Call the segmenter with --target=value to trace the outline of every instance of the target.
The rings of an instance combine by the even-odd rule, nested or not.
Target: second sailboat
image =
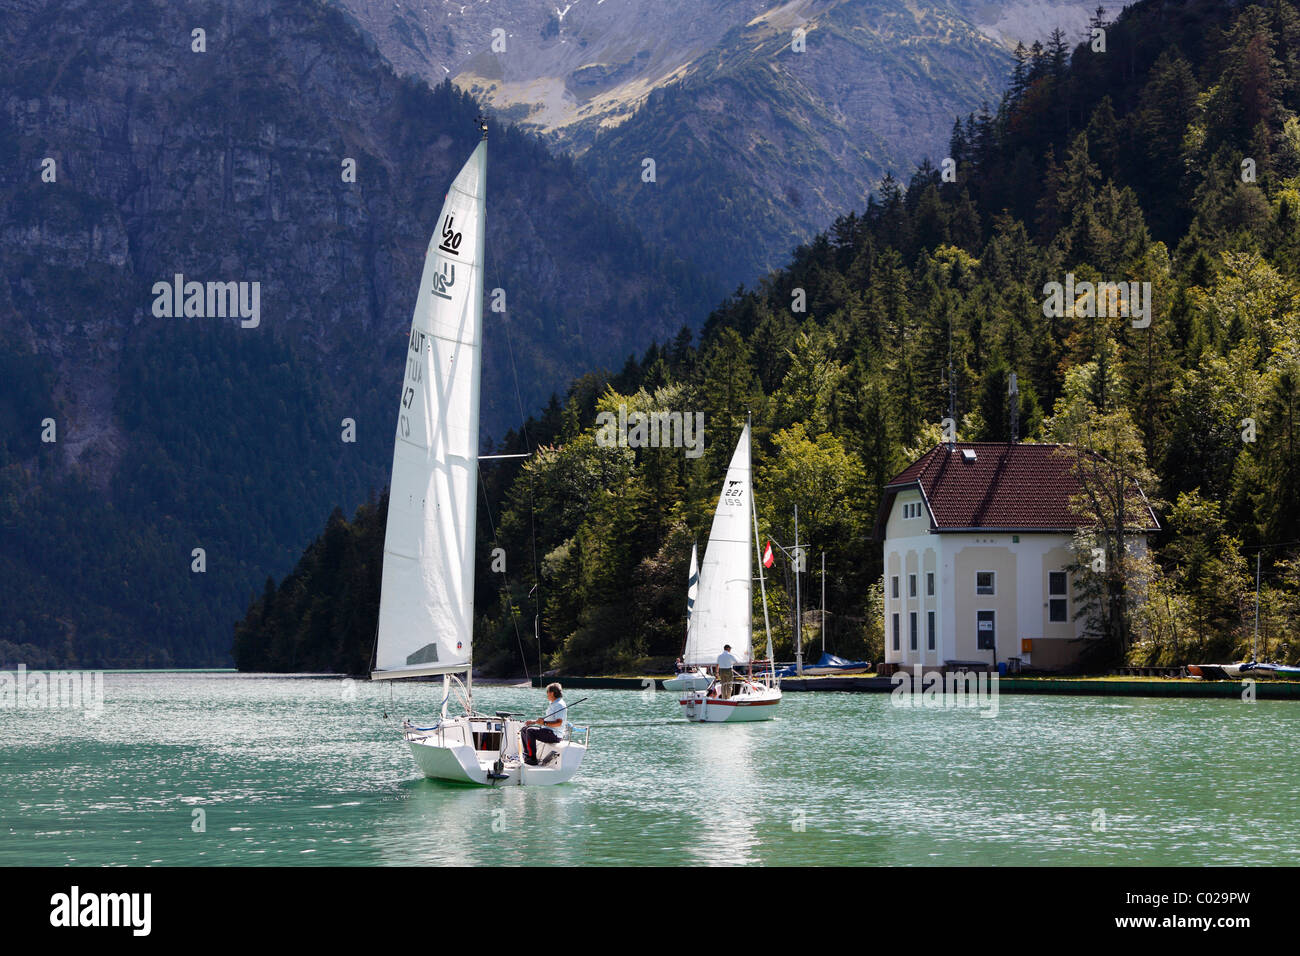
[[[752,489],[750,424],[746,421],[722,486],[699,576],[699,593],[690,615],[684,661],[687,668],[717,667],[720,656],[728,646],[735,662],[729,673],[721,671],[706,689],[688,691],[679,698],[688,719],[697,722],[734,722],[772,719],[782,698],[775,672],[762,563],[758,562],[766,639],[766,660],[754,662],[752,650],[752,557],[757,539],[757,518]]]

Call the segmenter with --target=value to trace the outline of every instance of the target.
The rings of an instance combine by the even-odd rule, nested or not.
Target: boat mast
[[[1252,649],[1251,662],[1257,661],[1257,648],[1259,629],[1259,606],[1260,584],[1260,564],[1262,553],[1262,548],[1257,552],[1256,571],[1255,617],[1254,626],[1254,634],[1252,640]]]
[[[759,550],[759,538],[757,521],[756,502],[753,492],[752,432],[749,414],[747,412],[746,434],[750,449],[751,514],[753,521],[754,543],[756,553],[758,557],[758,570],[766,636],[766,652],[769,663],[770,674],[775,678],[775,673],[770,623],[766,601],[765,582],[762,556]],[[751,627],[752,634],[752,599],[750,605]]]
[[[477,238],[476,260],[479,265],[474,274],[474,283],[470,293],[481,317],[483,292],[483,277],[486,266],[485,255],[486,233],[486,146],[484,144],[483,173],[483,180],[480,186],[480,196],[479,205],[481,214]],[[471,617],[469,648],[467,659],[465,687],[468,709],[473,712],[472,689],[473,623]],[[475,122],[481,133],[481,141],[486,144],[488,136],[488,124],[485,116],[481,113],[476,116]],[[478,421],[479,398],[481,387],[481,365],[479,375],[473,391],[474,421]],[[475,364],[481,363],[481,350]],[[471,536],[471,547],[476,547],[476,543]],[[477,480],[477,459],[474,465]],[[470,532],[472,537],[475,532],[471,527]]]
[[[754,513],[753,474],[752,449],[751,414],[747,408],[746,424],[744,434],[746,438],[749,464],[749,470],[751,513]],[[748,631],[750,638],[750,654],[749,671],[752,676],[752,659],[753,655],[752,642],[753,619],[752,608],[752,584],[753,578],[752,574],[747,576],[748,587],[747,604],[749,615]],[[765,595],[765,591],[762,586],[762,575],[763,567],[762,556],[758,553],[758,572],[760,576],[760,585],[761,593]],[[757,525],[755,516],[753,534],[756,553],[758,552],[758,536]],[[766,605],[764,609],[766,615]]]

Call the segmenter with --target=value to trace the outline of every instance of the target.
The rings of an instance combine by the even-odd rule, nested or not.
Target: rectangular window
[[[1067,592],[1068,584],[1067,573],[1063,571],[1049,572],[1049,621],[1054,622],[1066,622],[1068,618],[1068,601]]]
[[[909,597],[917,597],[917,574],[909,574]]]
[[[977,648],[981,649],[992,650],[996,648],[995,633],[995,612],[991,610],[979,610],[977,614]]]
[[[910,649],[914,651],[917,650],[918,643],[918,629],[917,612],[914,611],[909,613],[909,627]]]
[[[895,612],[892,616],[893,648],[897,652],[900,648],[900,641],[899,614]]]
[[[926,577],[926,590],[927,596],[935,596],[935,576],[934,572],[927,572]]]
[[[931,651],[935,650],[936,646],[936,611],[929,611],[927,614],[927,649]]]
[[[991,596],[995,595],[995,572],[991,571],[976,571],[976,595]]]
[[[900,595],[899,590],[899,576],[892,576],[891,581],[891,595],[893,599],[898,599]]]

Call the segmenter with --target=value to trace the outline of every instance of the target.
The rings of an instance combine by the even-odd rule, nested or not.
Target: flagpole
[[[794,545],[795,565],[796,613],[795,630],[796,674],[802,677],[802,650],[801,627],[802,622],[800,576],[802,557],[799,542],[797,503],[794,508],[795,541]]]

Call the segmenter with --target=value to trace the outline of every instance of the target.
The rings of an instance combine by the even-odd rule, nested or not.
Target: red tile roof
[[[1071,467],[1073,451],[1069,446],[1048,444],[967,443],[939,444],[886,484],[876,531],[878,539],[884,537],[884,527],[896,493],[908,487],[919,487],[930,509],[933,530],[998,529],[1033,531],[1071,531],[1085,522],[1071,507],[1071,499],[1080,489]],[[1159,524],[1135,484],[1134,497],[1145,530],[1158,530]],[[974,451],[975,461],[966,461],[965,451]]]

